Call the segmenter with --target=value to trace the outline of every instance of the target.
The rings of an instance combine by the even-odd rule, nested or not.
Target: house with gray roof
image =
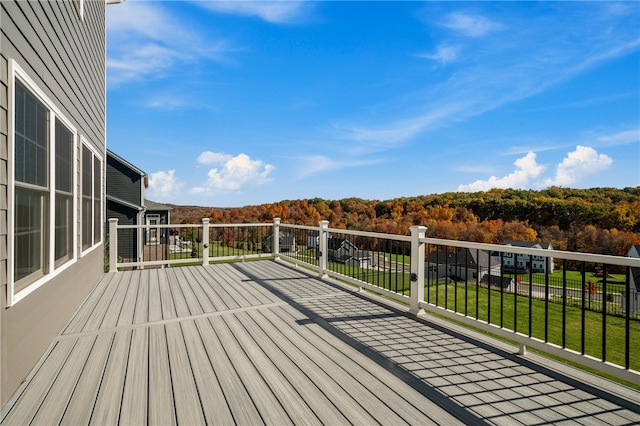
[[[543,250],[554,250],[550,243],[542,242],[519,241],[513,240],[507,240],[502,243],[506,246],[533,248],[541,250],[541,254],[533,256],[514,253],[510,252],[506,248],[502,255],[502,262],[505,270],[510,271],[516,271],[524,273],[525,271],[540,272],[546,272],[553,273],[554,269],[554,262],[553,257],[544,254]]]
[[[501,265],[488,251],[481,250],[460,249],[455,251],[450,251],[436,250],[429,253],[426,258],[425,263],[425,277],[433,279],[439,279],[447,277],[463,281],[481,281],[486,275],[499,276]]]

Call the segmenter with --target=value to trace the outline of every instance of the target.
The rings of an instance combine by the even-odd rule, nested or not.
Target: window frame
[[[81,22],[84,18],[84,0],[73,0],[73,3],[78,16]]]
[[[80,177],[78,195],[80,211],[79,216],[81,225],[79,234],[80,258],[94,250],[104,241],[104,235],[105,231],[103,226],[105,213],[103,192],[104,184],[104,157],[89,143],[82,136],[79,148],[80,165],[79,170]],[[91,190],[91,213],[89,214],[91,222],[89,229],[91,233],[91,243],[88,248],[84,249],[84,229],[85,221],[84,212],[82,206],[84,194],[83,193],[83,168],[84,164],[83,151],[85,147],[90,151],[91,155],[90,164],[91,162],[91,180],[90,184]],[[98,177],[100,192],[98,196],[100,230],[98,238],[96,241],[95,204],[96,200],[95,193],[96,184],[95,162],[96,158],[99,162],[100,168]]]
[[[77,262],[78,256],[77,174],[78,170],[77,162],[78,130],[71,122],[56,106],[33,79],[10,57],[8,63],[8,151],[7,172],[8,176],[7,199],[7,226],[8,230],[7,247],[8,260],[7,265],[7,289],[6,306],[10,307],[24,298]],[[15,239],[16,199],[16,146],[16,105],[15,98],[17,81],[39,102],[46,108],[48,116],[47,130],[48,144],[46,157],[48,184],[45,193],[48,197],[47,205],[42,207],[43,234],[42,238],[43,244],[40,250],[42,257],[42,265],[39,273],[35,271],[19,280],[15,280],[15,259],[16,243]],[[72,246],[70,257],[63,262],[55,262],[55,237],[56,159],[56,140],[55,133],[57,120],[71,133],[72,149],[72,230],[71,234]],[[29,184],[19,182],[17,187],[29,189]]]

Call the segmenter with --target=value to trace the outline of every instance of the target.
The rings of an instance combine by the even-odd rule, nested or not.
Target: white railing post
[[[425,237],[427,227],[422,226],[411,226],[411,248],[410,303],[410,314],[418,315],[423,311],[420,307],[420,302],[424,301],[424,281],[425,249],[424,243],[419,240]]]
[[[319,222],[319,237],[318,246],[317,250],[319,250],[318,256],[319,266],[319,277],[322,278],[326,276],[327,267],[328,249],[328,233],[329,221],[323,220]]]
[[[279,228],[281,219],[277,217],[273,219],[273,240],[272,249],[274,257],[277,258],[279,257]]]
[[[203,266],[209,265],[209,226],[210,218],[202,218],[203,228],[202,240],[203,258]]]
[[[108,222],[109,222],[109,272],[113,273],[117,272],[118,246],[117,230],[118,222],[118,218],[110,218]]]

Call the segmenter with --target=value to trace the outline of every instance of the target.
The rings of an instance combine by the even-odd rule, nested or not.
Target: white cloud
[[[529,98],[567,81],[597,66],[637,51],[640,43],[637,33],[637,18],[631,14],[626,23],[617,18],[608,19],[601,11],[601,5],[591,3],[591,9],[578,20],[559,19],[557,13],[536,18],[534,26],[529,16],[515,16],[510,19],[509,32],[494,33],[502,28],[502,25],[483,17],[459,12],[435,18],[430,18],[430,22],[462,33],[472,37],[464,40],[444,37],[437,45],[436,52],[422,57],[443,61],[456,61],[457,69],[449,78],[411,94],[402,94],[400,109],[384,111],[388,122],[381,122],[379,113],[375,118],[359,120],[363,123],[344,126],[342,137],[378,148],[392,148],[399,142],[404,142],[426,132],[472,118],[514,102]],[[444,46],[455,46],[466,53],[463,57]],[[566,15],[575,11],[571,6]],[[417,111],[408,116],[406,111]],[[393,101],[385,105],[396,105]]]
[[[232,50],[224,40],[211,40],[206,38],[203,31],[198,31],[191,22],[185,22],[173,11],[168,10],[158,2],[129,2],[107,10],[107,76],[110,86],[132,81],[141,81],[166,75],[176,66],[205,59],[209,60],[224,61],[226,54]]]
[[[618,145],[622,145],[634,143],[640,143],[640,128],[636,128],[618,132],[613,134],[600,136],[597,140],[602,143],[611,146]]]
[[[567,157],[557,166],[555,176],[556,177],[545,179],[545,185],[552,186],[566,186],[574,183],[586,176],[597,173],[608,168],[614,162],[611,158],[604,154],[598,154],[593,148],[578,145],[575,150],[567,154]]]
[[[205,2],[197,2],[197,4],[214,12],[246,16],[254,16],[271,23],[280,24],[288,24],[297,22],[304,19],[308,10],[311,6],[310,2],[288,1],[207,1]]]
[[[480,15],[475,15],[459,12],[455,12],[450,14],[449,14],[441,24],[444,27],[461,33],[464,35],[471,37],[481,37],[489,33],[503,29],[503,25]]]
[[[222,164],[232,159],[233,157],[232,155],[223,153],[217,153],[209,151],[205,151],[198,156],[197,161],[200,164],[207,165],[218,164]]]
[[[458,58],[460,48],[459,46],[443,45],[438,45],[435,52],[431,54],[423,54],[418,56],[427,59],[434,60],[438,62],[442,65],[446,65],[450,63],[455,62]]]
[[[299,178],[303,178],[315,174],[331,170],[366,166],[379,163],[381,161],[376,159],[366,160],[356,160],[351,158],[347,161],[336,160],[322,155],[312,155],[295,160],[299,167],[297,174]]]
[[[175,176],[175,170],[170,170],[166,171],[160,171],[153,173],[149,176],[149,182],[148,195],[150,198],[154,198],[158,200],[168,200],[175,199],[183,185]]]
[[[338,137],[362,143],[367,145],[367,149],[387,149],[406,141],[429,128],[435,127],[440,122],[447,117],[454,115],[456,111],[460,111],[465,109],[464,103],[450,103],[421,116],[413,118],[400,120],[388,124],[384,127],[369,128],[362,126],[334,126]]]
[[[488,180],[478,180],[470,184],[458,186],[458,192],[468,192],[487,191],[494,188],[523,188],[527,186],[532,178],[537,178],[545,170],[544,166],[538,164],[536,160],[536,153],[530,152],[526,155],[518,159],[513,164],[517,167],[513,172],[506,176],[499,178],[495,176],[491,176]]]
[[[213,168],[209,170],[206,185],[193,188],[189,192],[199,194],[210,192],[228,192],[239,191],[250,186],[258,186],[263,185],[271,181],[270,175],[275,171],[275,167],[260,160],[253,160],[247,155],[242,153],[235,156],[221,153],[205,152],[198,157],[198,162],[202,164],[220,164],[221,167]]]

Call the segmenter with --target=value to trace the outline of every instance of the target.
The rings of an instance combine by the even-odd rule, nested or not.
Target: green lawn
[[[562,346],[564,333],[564,347],[581,353],[582,325],[582,311],[580,306],[564,306],[564,320],[561,298],[546,303],[542,300],[512,294],[470,284],[466,288],[466,306],[465,302],[465,283],[441,283],[436,285],[432,282],[429,286],[425,285],[425,301],[512,330]],[[605,360],[620,365],[625,365],[625,317],[586,310],[584,314],[584,326],[585,354],[601,359],[603,354],[603,318],[605,319],[606,347]],[[333,271],[407,296],[410,288],[409,274],[398,271],[376,271],[347,266],[339,263],[329,263],[327,268]],[[640,321],[631,319],[630,324],[630,347],[640,346]],[[631,350],[630,368],[640,371],[640,355]],[[545,337],[545,321],[547,325]],[[565,326],[564,332],[562,326],[563,322]]]
[[[465,284],[443,283],[436,285],[432,283],[425,291],[425,299],[432,303],[497,325],[545,340],[545,317],[547,322],[546,341],[562,346],[563,332],[563,307],[561,303],[546,303],[542,300],[529,298],[482,287],[476,288],[475,284],[466,286],[466,294],[468,302],[465,307]],[[584,329],[585,339],[585,353],[598,358],[602,357],[603,317],[606,323],[606,360],[619,365],[625,365],[625,318],[614,315],[605,315],[601,312],[585,311]],[[565,322],[566,326],[564,331],[565,347],[581,353],[582,312],[579,307],[565,306]],[[630,320],[630,336],[631,348],[640,344],[640,320]],[[631,351],[630,367],[636,370],[640,369],[640,358],[635,351]]]

